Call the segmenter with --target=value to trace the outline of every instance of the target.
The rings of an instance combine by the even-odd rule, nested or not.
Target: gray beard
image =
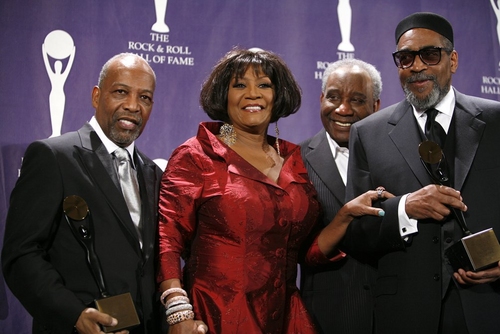
[[[125,134],[121,133],[117,131],[113,128],[111,128],[110,135],[110,139],[118,145],[122,147],[125,147],[129,145],[135,140],[139,137],[139,131],[137,130],[133,132],[128,132]]]
[[[407,87],[407,85],[403,85],[403,90],[405,94],[407,101],[415,107],[419,111],[423,111],[434,107],[445,97],[449,90],[449,86],[443,87],[439,87],[437,82],[434,79],[433,84],[433,88],[429,95],[422,99],[417,98]]]

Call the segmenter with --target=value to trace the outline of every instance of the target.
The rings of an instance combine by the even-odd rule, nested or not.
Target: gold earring
[[[278,122],[276,121],[275,125],[276,141],[275,143],[277,152],[278,154],[278,156],[280,156],[280,152],[279,139],[279,135]]]
[[[236,143],[236,133],[233,126],[229,124],[225,123],[221,126],[219,134],[222,140],[226,145],[231,146]]]

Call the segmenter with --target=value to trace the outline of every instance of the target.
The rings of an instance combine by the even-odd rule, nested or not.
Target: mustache
[[[121,119],[124,119],[132,122],[139,126],[141,126],[143,121],[141,116],[136,114],[136,115],[125,112],[122,112],[118,113],[118,112],[113,115],[113,121],[116,122]]]
[[[415,73],[406,79],[406,83],[413,83],[418,81],[429,80],[436,82],[436,78],[437,79],[435,75],[422,73]]]

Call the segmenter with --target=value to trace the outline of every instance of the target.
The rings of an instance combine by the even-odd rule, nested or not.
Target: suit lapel
[[[475,106],[469,104],[464,98],[462,94],[455,91],[456,103],[454,114],[456,126],[455,138],[456,142],[455,153],[455,184],[454,182],[456,190],[461,190],[474,159],[483,132],[485,127],[485,123],[475,117],[480,113]]]
[[[463,95],[455,90],[456,102],[454,113],[456,128],[455,143],[454,184],[456,189],[461,190],[474,159],[476,152],[478,148],[480,139],[485,127],[485,123],[476,117],[481,113],[475,106],[467,102]],[[389,121],[394,127],[389,133],[390,138],[395,144],[403,157],[421,184],[425,185],[429,183],[429,178],[419,159],[418,150],[418,145],[421,141],[415,118],[410,104],[404,100],[396,108]]]
[[[332,154],[326,135],[326,131],[324,129],[314,136],[309,145],[310,150],[305,156],[307,160],[316,173],[330,191],[338,200],[341,204],[345,202],[345,187]]]
[[[141,191],[142,211],[142,226],[143,248],[143,253],[145,262],[149,258],[154,250],[155,235],[157,224],[155,212],[158,194],[157,187],[156,173],[155,172],[157,168],[153,161],[143,159],[142,154],[136,149],[135,158],[137,169],[139,182]]]
[[[78,131],[82,142],[82,147],[76,148],[80,156],[82,163],[88,174],[106,198],[108,204],[135,242],[134,248],[140,253],[139,243],[137,234],[125,201],[121,192],[112,159],[97,135],[88,123]]]
[[[389,131],[389,136],[398,149],[401,155],[408,165],[411,170],[422,186],[429,184],[430,178],[422,164],[418,151],[418,147],[422,140],[418,128],[411,105],[408,102],[404,101],[397,105],[395,110],[391,116],[388,123],[394,127]]]

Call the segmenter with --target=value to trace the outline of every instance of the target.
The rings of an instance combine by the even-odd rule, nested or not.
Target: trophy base
[[[467,271],[480,271],[495,266],[500,260],[500,245],[492,228],[464,237],[445,251],[445,253],[450,263],[455,271],[461,268]]]
[[[138,316],[132,299],[130,293],[127,293],[95,300],[96,307],[100,312],[105,313],[117,319],[119,323],[115,326],[103,326],[103,330],[105,333],[118,331],[124,329],[130,328],[140,324]]]

